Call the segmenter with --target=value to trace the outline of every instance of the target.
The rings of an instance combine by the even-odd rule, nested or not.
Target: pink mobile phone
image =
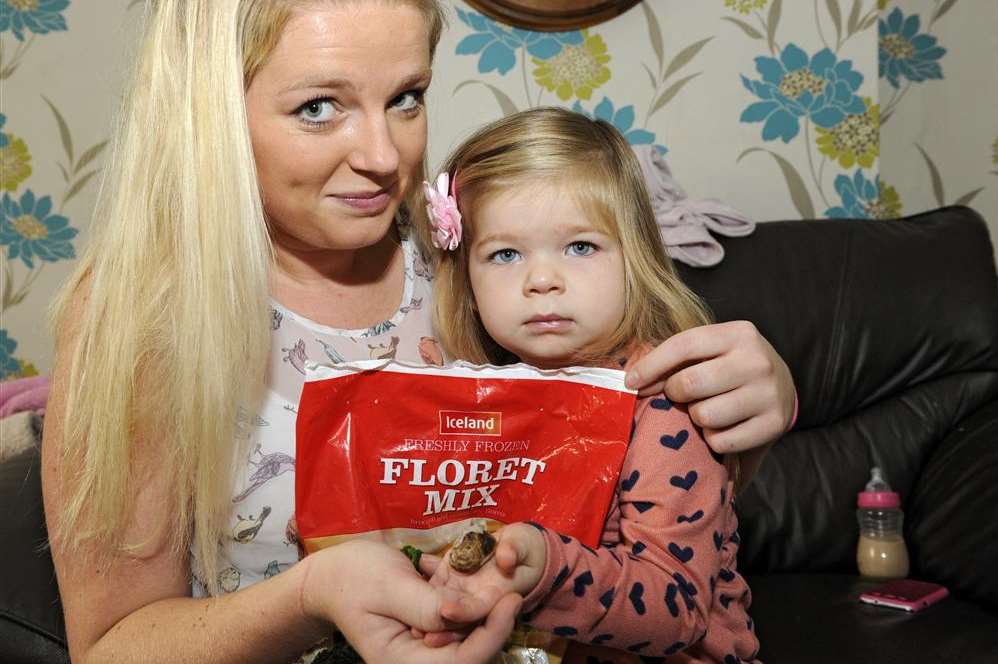
[[[946,588],[937,584],[926,582],[904,579],[899,579],[884,584],[870,591],[862,593],[859,597],[860,601],[871,604],[900,609],[913,613],[921,610],[943,599],[949,594]]]

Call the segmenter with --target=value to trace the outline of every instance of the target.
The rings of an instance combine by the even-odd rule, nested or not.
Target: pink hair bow
[[[461,220],[461,214],[458,208],[456,197],[451,191],[449,174],[445,172],[439,175],[436,181],[435,188],[427,182],[423,182],[424,193],[427,201],[427,210],[433,231],[432,240],[435,247],[451,251],[457,248],[460,242],[462,233]]]

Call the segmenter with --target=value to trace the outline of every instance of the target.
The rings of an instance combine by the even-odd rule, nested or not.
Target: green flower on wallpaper
[[[724,0],[725,7],[735,10],[742,14],[750,14],[753,10],[762,9],[766,7],[768,0]]]
[[[597,105],[592,113],[587,112],[577,100],[574,105],[572,110],[592,119],[598,119],[609,123],[618,129],[630,145],[654,145],[660,153],[665,154],[668,150],[663,146],[655,143],[655,134],[645,129],[633,128],[635,113],[633,105],[624,106],[616,111],[612,101],[605,96],[602,101]]]
[[[78,229],[71,227],[67,218],[59,214],[51,215],[52,205],[51,196],[45,196],[38,200],[30,189],[22,194],[20,200],[16,201],[8,194],[4,194],[0,207],[0,245],[8,247],[7,259],[12,261],[19,258],[29,269],[34,268],[34,261],[36,257],[48,263],[76,257],[71,241],[78,233]]]
[[[871,168],[879,155],[879,104],[872,104],[872,98],[864,98],[865,112],[858,114],[846,115],[842,121],[829,128],[817,127],[816,131],[818,135],[816,142],[820,152],[833,160],[837,160],[840,166],[845,169],[851,168],[858,163],[861,167]]]
[[[611,72],[607,65],[611,58],[607,53],[607,48],[602,38],[598,35],[590,35],[587,30],[582,30],[583,44],[577,45],[565,44],[559,53],[548,59],[533,58],[534,65],[538,65],[533,74],[538,84],[555,93],[561,100],[566,101],[574,95],[580,99],[589,100],[593,90],[610,80]]]
[[[31,157],[27,147],[23,140],[9,134],[0,132],[0,190],[13,191],[30,176],[32,171],[30,163]],[[0,129],[5,123],[6,119],[4,115],[0,113]]]
[[[900,79],[905,79],[911,82],[921,82],[931,79],[943,79],[943,73],[939,61],[947,51],[937,45],[937,37],[925,33],[919,34],[920,20],[919,15],[911,15],[906,18],[897,6],[888,16],[886,20],[879,20],[879,76],[886,79],[893,88],[900,88]]]
[[[51,31],[67,31],[67,24],[61,12],[67,8],[70,0],[0,0],[0,32],[11,31],[17,40],[24,41],[24,29],[36,34],[45,34]]]
[[[901,210],[901,202],[896,190],[892,187],[883,185],[877,175],[872,181],[866,178],[861,169],[857,169],[852,177],[844,174],[836,177],[834,185],[842,203],[825,211],[825,216],[832,218],[867,219],[893,219],[899,217]]]

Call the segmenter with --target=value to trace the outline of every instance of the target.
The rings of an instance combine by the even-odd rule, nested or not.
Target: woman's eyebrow
[[[330,77],[326,75],[317,75],[300,80],[281,90],[281,95],[299,90],[321,88],[355,90],[356,86],[349,78]],[[394,88],[402,90],[407,89],[422,83],[428,84],[432,76],[431,72],[427,70],[413,73],[402,79]]]

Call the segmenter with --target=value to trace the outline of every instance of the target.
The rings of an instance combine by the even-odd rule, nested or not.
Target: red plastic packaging
[[[605,517],[617,484],[632,425],[635,394],[623,387],[623,372],[606,369],[576,369],[544,372],[522,365],[499,368],[459,364],[451,368],[419,367],[376,360],[332,367],[310,366],[299,406],[297,422],[296,513],[300,541],[307,553],[358,536],[380,539],[394,546],[411,545],[431,553],[442,550],[471,523],[485,523],[491,531],[506,523],[531,520],[593,546],[598,545]]]

